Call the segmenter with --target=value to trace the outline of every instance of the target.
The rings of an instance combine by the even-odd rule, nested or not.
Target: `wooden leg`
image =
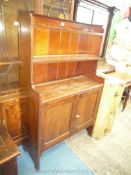
[[[18,175],[17,162],[15,158],[14,160],[12,160],[8,162],[3,165],[0,166],[0,175]]]
[[[40,168],[40,156],[37,151],[33,154],[31,154],[31,156],[34,162],[34,165],[37,171],[39,172]]]
[[[39,172],[40,168],[40,157],[36,157],[34,160],[35,167],[38,172]]]
[[[88,126],[90,127],[86,128],[87,131],[89,136],[92,136],[93,132],[94,126]]]
[[[36,149],[32,147],[34,146],[30,146],[32,145],[28,143],[30,142],[25,142],[27,143],[23,144],[23,147],[24,151],[27,151],[31,157],[34,163],[34,166],[37,171],[41,170],[40,169],[40,155],[37,150],[34,150]]]

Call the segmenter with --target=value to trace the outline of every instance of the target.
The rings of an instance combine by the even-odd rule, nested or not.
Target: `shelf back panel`
[[[96,25],[89,25],[70,21],[52,18],[31,13],[22,10],[19,14],[20,29],[19,36],[19,54],[21,62],[22,62],[20,72],[20,84],[22,88],[30,88],[33,84],[37,84],[57,80],[64,79],[81,75],[86,75],[91,77],[95,76],[96,72],[96,67],[101,47],[102,40],[103,36],[103,30],[102,26]],[[53,58],[49,56],[55,56],[56,55],[67,56],[69,60],[61,60],[64,58],[59,56],[59,60],[53,63]],[[85,58],[86,53],[88,56],[87,60],[80,55],[84,55]],[[46,59],[46,62],[42,61],[42,59]],[[49,55],[48,59],[44,57]],[[74,56],[69,57],[70,54],[75,56]],[[33,61],[35,56],[35,62]],[[41,56],[41,62],[39,61]],[[38,57],[38,62],[36,61]],[[91,58],[93,55],[93,59]],[[77,59],[76,54],[78,57]]]
[[[46,82],[58,80],[74,77],[84,75],[92,78],[96,76],[96,72],[97,60],[92,60],[88,61],[74,61],[70,62],[54,63],[43,63],[45,64],[37,63],[39,64],[35,63],[33,65],[33,84],[38,84]]]
[[[74,22],[63,20],[47,17],[33,14],[33,24],[34,30],[33,28],[34,33],[33,44],[33,55],[35,56],[48,55],[53,55],[74,54],[92,54],[98,56],[100,52],[103,33],[103,29],[102,26],[98,25],[90,25]]]

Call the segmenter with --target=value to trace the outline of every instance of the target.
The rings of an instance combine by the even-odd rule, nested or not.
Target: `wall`
[[[101,2],[106,4],[110,6],[114,6],[118,8],[118,9],[122,9],[126,8],[130,3],[131,5],[131,0],[98,0]]]

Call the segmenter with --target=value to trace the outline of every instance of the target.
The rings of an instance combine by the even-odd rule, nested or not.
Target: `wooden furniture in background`
[[[7,129],[15,143],[20,144],[24,141],[26,137],[23,133],[22,128],[24,127],[22,123],[22,115],[24,115],[26,114],[22,112],[26,109],[26,102],[24,99],[28,94],[25,92],[20,91],[19,84],[19,82],[14,80],[18,80],[13,74],[12,70],[15,69],[16,71],[16,68],[19,69],[21,62],[15,59],[11,61],[11,60],[6,59],[4,60],[3,58],[3,61],[0,61],[0,122],[4,123],[7,128]],[[16,76],[19,77],[19,74]],[[22,110],[20,109],[23,108]]]
[[[0,1],[0,22],[2,25],[2,27],[0,31],[0,122],[4,123],[7,129],[13,140],[17,144],[22,144],[25,140],[26,136],[24,135],[22,127],[23,128],[24,127],[22,123],[22,115],[27,115],[23,112],[25,111],[27,106],[26,101],[27,100],[23,100],[29,95],[24,92],[20,91],[19,80],[19,65],[21,64],[18,57],[18,26],[13,23],[17,21],[17,10],[20,9],[34,9],[34,0],[27,1],[23,1],[14,0],[10,1]],[[20,109],[23,108],[22,110]]]
[[[97,117],[93,133],[93,136],[96,138],[100,138],[104,136],[108,133],[110,133],[116,116],[117,109],[121,101],[122,95],[124,91],[125,87],[127,87],[131,85],[131,75],[127,73],[121,72],[116,71],[116,72],[109,73],[107,74],[101,73],[101,76],[106,79],[105,80],[102,94],[98,111],[97,116]],[[99,75],[100,77],[100,74]]]
[[[123,104],[122,111],[124,111],[126,107],[128,99],[129,99],[131,90],[131,85],[128,85],[124,90],[122,97]]]
[[[18,145],[22,144],[25,140],[26,139],[26,135],[23,132],[23,127],[24,127],[22,119],[24,114],[25,115],[28,108],[26,99],[28,95],[27,96],[26,92],[23,93],[18,90],[14,89],[15,90],[9,91],[10,92],[6,95],[2,95],[0,98],[0,122],[4,123],[14,142]]]
[[[102,58],[98,61],[97,68],[97,74],[99,77],[99,74],[103,73],[107,74],[110,73],[115,72],[115,66],[111,65],[105,62],[107,61],[103,58]]]
[[[7,94],[15,89],[16,91],[19,87],[19,81],[18,83],[19,75],[19,67],[20,61],[16,60],[8,60],[4,59],[3,61],[0,61],[0,96],[6,95]],[[14,69],[13,71],[14,68],[17,72],[18,70],[17,75],[15,74],[13,74]]]
[[[24,11],[19,12],[20,32],[19,35],[19,56],[21,61],[20,76],[20,82],[21,90],[25,90],[28,91],[29,96],[26,100],[28,103],[28,114],[23,116],[23,120],[25,128],[25,132],[28,138],[26,146],[34,162],[37,169],[39,169],[40,156],[43,151],[84,128],[88,128],[90,135],[94,125],[99,102],[104,81],[96,76],[96,68],[99,57],[99,53],[101,48],[101,43],[103,35],[103,31],[102,26],[92,26],[74,22],[41,16]]]
[[[8,132],[6,127],[0,122],[0,175],[18,175],[17,165],[16,158],[19,154],[20,156],[20,152],[10,136]]]
[[[3,94],[3,90],[4,92],[6,91],[7,93],[7,87],[8,87],[9,91],[11,89],[18,89],[19,87],[19,69],[18,46],[18,31],[17,14],[17,10],[20,9],[34,9],[34,0],[27,1],[23,1],[14,0],[10,1],[0,1],[0,22],[1,26],[0,35],[0,96],[2,90],[2,96]],[[8,84],[4,82],[9,82],[8,85],[9,86],[6,85]],[[3,64],[4,61],[5,64]],[[5,84],[5,86],[2,85]],[[17,64],[16,62],[17,60]]]

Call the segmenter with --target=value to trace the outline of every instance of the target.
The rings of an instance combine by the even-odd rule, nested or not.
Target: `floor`
[[[120,108],[118,109],[117,114],[114,125],[113,126],[112,132],[103,138],[99,140],[97,140],[88,136],[86,131],[84,130],[72,137],[66,140],[66,142],[75,153],[96,173],[94,174],[101,175],[131,175],[131,101],[129,101],[125,111],[121,112]]]
[[[99,140],[97,140],[88,136],[86,130],[83,130],[77,134],[71,137],[65,141],[55,146],[43,153],[41,157],[40,172],[36,172],[32,161],[30,157],[27,152],[26,152],[20,147],[22,153],[18,160],[19,175],[131,175],[131,129],[131,100],[127,106],[127,107],[123,113],[119,108],[117,112],[117,116],[111,133]]]
[[[61,142],[63,143],[58,144],[44,152],[41,156],[40,163],[40,171],[38,172],[35,170],[33,162],[30,157],[28,153],[25,151],[20,146],[21,156],[19,156],[17,160],[18,164],[18,169],[19,175],[74,175],[95,175],[93,171],[90,169],[88,167],[72,150],[65,142]]]

